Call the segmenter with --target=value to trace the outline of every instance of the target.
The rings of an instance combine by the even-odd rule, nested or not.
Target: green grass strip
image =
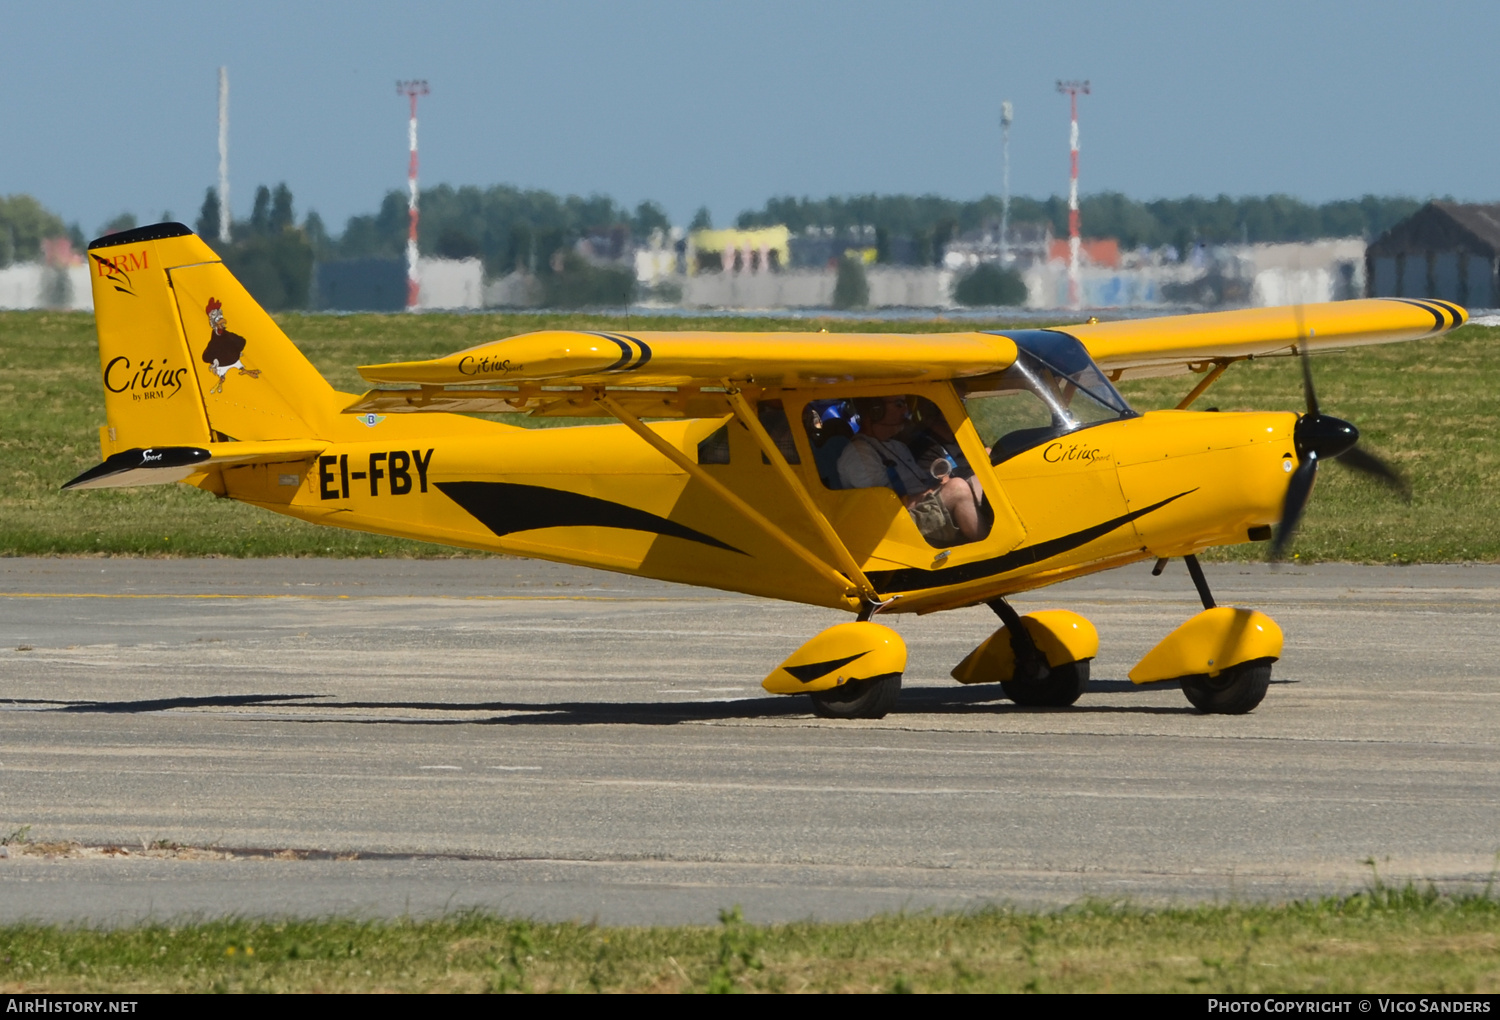
[[[58,486],[99,461],[97,428],[105,423],[92,315],[78,313],[0,312],[0,356],[8,369],[0,378],[0,555],[268,556],[464,556],[446,548],[307,524],[180,486],[60,493]],[[1324,468],[1295,547],[1299,559],[1394,563],[1500,560],[1500,443],[1500,361],[1491,353],[1500,329],[1468,326],[1440,340],[1363,348],[1312,359],[1323,410],[1357,423],[1367,445],[1410,475],[1415,496],[1408,505],[1335,464]],[[477,343],[539,328],[769,330],[902,332],[1002,327],[1002,322],[696,317],[500,314],[494,315],[284,315],[277,320],[336,387],[361,393],[358,364],[438,357]],[[1292,358],[1236,364],[1195,406],[1234,410],[1302,410],[1300,370]],[[1142,410],[1173,406],[1194,382],[1187,376],[1122,386],[1133,405]],[[1260,559],[1265,545],[1242,545],[1214,553],[1214,559]],[[507,415],[519,424],[545,424]]]
[[[1157,910],[1090,902],[1052,913],[993,909],[970,914],[887,916],[851,923],[748,924],[737,910],[723,912],[719,926],[611,928],[573,923],[549,924],[470,913],[429,921],[225,921],[197,924],[152,924],[112,930],[25,925],[0,928],[0,992],[483,992],[504,991],[803,992],[1289,992],[1492,993],[1500,989],[1500,904],[1487,894],[1443,895],[1431,889],[1377,887],[1359,894],[1272,906],[1236,905]]]

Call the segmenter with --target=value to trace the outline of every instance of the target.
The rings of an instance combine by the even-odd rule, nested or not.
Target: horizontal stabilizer
[[[187,446],[164,446],[131,449],[117,453],[63,485],[64,490],[130,487],[178,482],[210,467],[254,463],[281,463],[308,459],[320,453],[327,443],[304,440],[298,441],[238,442],[209,444],[208,448]]]
[[[194,447],[157,447],[145,449],[138,448],[116,453],[100,464],[61,486],[65,490],[135,486],[167,483],[180,481],[194,472],[212,457],[208,450]]]

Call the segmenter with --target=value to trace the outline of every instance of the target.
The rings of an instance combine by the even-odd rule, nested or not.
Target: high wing
[[[1003,331],[913,334],[540,331],[487,343],[436,360],[361,366],[361,375],[378,387],[345,409],[360,413],[528,411],[535,415],[587,416],[605,414],[591,392],[606,389],[634,413],[648,417],[714,416],[726,412],[722,389],[745,384],[768,389],[898,385],[987,375],[1007,368],[1017,357],[1017,346]],[[1290,307],[1254,309],[1052,327],[1079,340],[1112,380],[1203,371],[1241,359],[1294,354],[1300,344],[1312,350],[1419,339],[1460,326],[1468,318],[1462,308],[1436,300],[1366,299]]]
[[[1443,333],[1464,324],[1468,317],[1463,309],[1446,301],[1378,298],[1282,307],[1249,309],[1158,318],[1133,319],[1057,327],[1082,342],[1096,363],[1115,380],[1201,371],[1208,365],[1250,358],[1294,354],[1302,343],[1311,351],[1419,339]]]
[[[448,411],[473,412],[529,410],[538,415],[589,415],[602,413],[584,389],[622,390],[621,398],[643,414],[658,417],[724,414],[723,395],[712,392],[730,385],[787,388],[918,383],[989,374],[1010,366],[1018,355],[1014,342],[1001,335],[977,332],[929,334],[639,332],[539,331],[485,344],[437,360],[362,366],[360,373],[374,384],[417,386],[421,389],[374,389],[347,410],[359,412]]]

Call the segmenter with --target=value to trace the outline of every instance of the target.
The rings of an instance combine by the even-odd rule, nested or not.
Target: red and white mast
[[[1057,87],[1058,92],[1068,94],[1070,99],[1070,158],[1069,221],[1069,303],[1072,308],[1079,308],[1081,304],[1079,269],[1081,243],[1078,192],[1079,137],[1077,106],[1078,93],[1090,94],[1090,81],[1058,81]]]
[[[397,81],[397,93],[406,95],[410,102],[409,139],[409,234],[406,247],[407,267],[407,294],[406,309],[413,312],[417,307],[419,295],[418,262],[418,157],[417,134],[417,100],[419,96],[430,94],[428,84],[425,80]]]

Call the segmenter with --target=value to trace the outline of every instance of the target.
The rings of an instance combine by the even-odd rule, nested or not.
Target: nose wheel
[[[1191,704],[1201,712],[1212,714],[1245,714],[1256,708],[1266,695],[1272,671],[1272,662],[1262,660],[1244,663],[1223,671],[1213,678],[1205,675],[1185,677],[1181,682],[1182,690]]]
[[[1248,610],[1218,608],[1196,556],[1185,555],[1184,560],[1205,611],[1175,631],[1130,673],[1136,683],[1178,679],[1186,697],[1196,710],[1208,714],[1245,714],[1257,708],[1267,693],[1273,664],[1281,650],[1280,629],[1268,618]],[[1195,671],[1228,661],[1234,663],[1212,673]],[[1152,574],[1159,577],[1168,560],[1164,558],[1158,560]],[[1159,666],[1147,666],[1152,657],[1159,656]],[[1176,668],[1161,669],[1164,664],[1176,664]]]

